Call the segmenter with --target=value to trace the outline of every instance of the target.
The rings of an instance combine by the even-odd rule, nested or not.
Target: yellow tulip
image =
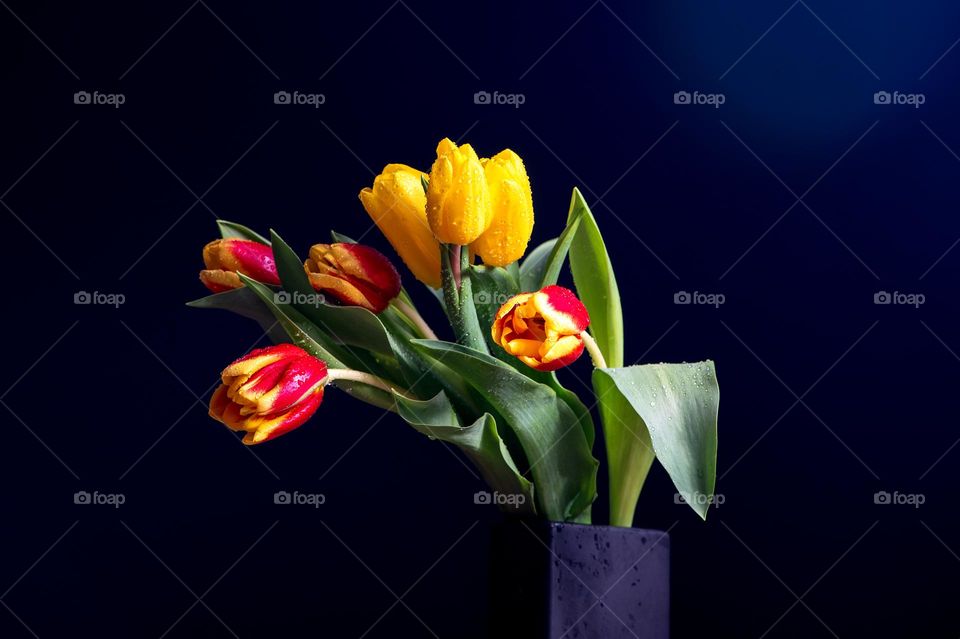
[[[376,177],[372,188],[365,188],[360,192],[359,197],[365,209],[406,265],[418,280],[433,288],[439,288],[441,284],[440,265],[440,247],[427,221],[426,208],[427,199],[422,187],[421,178],[425,178],[426,174],[403,164],[390,164]]]
[[[493,266],[506,266],[522,257],[530,238],[534,222],[532,195],[529,180],[521,158],[511,150],[507,149],[484,161],[485,176],[490,194],[493,214],[491,225],[470,247],[482,258],[485,264]]]
[[[490,225],[492,215],[489,190],[487,186],[484,169],[476,153],[468,143],[459,147],[446,137],[437,146],[437,158],[432,167],[427,193],[427,219],[435,237],[442,243],[465,245],[472,243],[486,231]]]

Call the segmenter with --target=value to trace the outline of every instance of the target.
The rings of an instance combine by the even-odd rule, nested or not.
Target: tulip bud
[[[434,235],[442,243],[465,245],[472,243],[486,231],[491,222],[490,195],[482,165],[473,148],[467,143],[459,147],[446,137],[437,147],[437,158],[433,165],[427,190],[427,218]]]
[[[400,292],[401,286],[399,274],[387,258],[375,249],[364,245],[345,243],[316,244],[310,249],[309,257],[304,266],[311,284],[315,290],[332,296],[344,304],[363,307],[376,313],[382,312]]]
[[[579,357],[584,349],[584,342],[581,336],[589,324],[588,311],[571,290],[552,284],[534,293],[523,293],[510,298],[497,312],[491,330],[493,341],[530,367],[540,371],[552,371],[569,365]]]
[[[327,379],[327,368],[324,362],[315,358],[302,349],[291,344],[281,344],[255,350],[233,362],[222,373],[222,385],[213,393],[209,408],[209,415],[235,431],[246,431],[243,441],[247,445],[262,443],[299,427],[313,415],[322,401],[324,385]]]
[[[269,284],[279,285],[280,281],[277,272],[271,247],[254,241],[236,238],[214,240],[203,248],[203,258],[206,268],[200,272],[201,282],[214,294],[243,286],[237,273],[241,273],[257,281]]]
[[[492,208],[492,219],[490,227],[470,246],[489,266],[506,266],[522,257],[530,238],[534,221],[532,195],[529,180],[521,158],[511,150],[507,149],[483,162]]]
[[[406,265],[418,280],[435,289],[441,285],[439,244],[433,234],[427,221],[426,210],[426,197],[420,180],[427,175],[403,164],[389,164],[375,179],[372,188],[365,188],[360,192],[359,197],[365,209]]]

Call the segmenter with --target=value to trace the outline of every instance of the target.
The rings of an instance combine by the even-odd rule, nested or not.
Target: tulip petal
[[[315,290],[329,294],[344,304],[360,306],[377,313],[382,312],[399,293],[401,288],[399,274],[387,258],[373,248],[356,244],[337,243],[333,244],[318,244],[311,247],[309,257],[304,266],[311,284]]]
[[[506,266],[523,256],[530,238],[534,222],[533,204],[529,180],[521,158],[509,148],[484,162],[485,178],[489,187],[492,217],[489,228],[470,246],[487,264],[493,266]]]
[[[590,321],[585,309],[572,292],[559,286],[550,286],[536,292],[517,295],[509,299],[497,312],[491,330],[491,337],[507,352],[516,356],[526,365],[539,371],[552,371],[568,365],[580,357],[585,347],[581,335]]]
[[[390,164],[376,177],[372,188],[365,188],[360,192],[359,197],[366,211],[416,278],[433,289],[441,286],[440,266],[440,247],[429,226],[426,214],[426,197],[420,179],[427,178],[426,174],[403,164]]]
[[[243,443],[254,444],[269,440],[302,424],[313,414],[322,401],[323,389],[327,379],[327,368],[325,363],[293,344],[281,344],[256,350],[237,360],[225,369],[222,376],[223,382],[210,399],[209,415],[234,430],[247,432]]]
[[[492,220],[490,197],[483,166],[472,147],[468,143],[459,147],[446,138],[437,145],[437,159],[433,165],[427,191],[427,218],[434,235],[440,242],[461,245],[471,244],[487,230]]]
[[[203,258],[206,269],[201,272],[201,281],[214,293],[240,287],[241,283],[237,273],[241,273],[258,281],[275,285],[280,285],[271,247],[251,240],[236,238],[229,238],[211,241],[203,248]]]

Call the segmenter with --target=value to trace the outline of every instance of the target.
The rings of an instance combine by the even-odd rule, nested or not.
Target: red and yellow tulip
[[[439,288],[441,284],[440,259],[440,247],[427,222],[426,207],[427,199],[422,186],[422,179],[426,179],[427,174],[402,164],[390,164],[375,178],[372,188],[365,188],[360,192],[359,197],[366,211],[416,278],[432,288]]]
[[[571,290],[552,284],[534,293],[524,293],[511,297],[497,312],[491,330],[493,340],[528,366],[540,371],[553,371],[570,364],[580,356],[584,349],[584,339],[582,335],[589,324],[589,316],[585,307]]]
[[[239,272],[260,282],[276,285],[280,284],[271,247],[255,241],[235,238],[213,240],[202,249],[205,269],[200,272],[200,280],[212,292],[217,293],[241,287],[242,283],[238,275]]]
[[[304,266],[311,284],[315,290],[330,295],[344,304],[363,307],[376,313],[382,312],[400,292],[401,284],[399,274],[387,258],[377,250],[360,244],[335,243],[314,245],[309,252],[309,257]]]
[[[322,402],[324,385],[328,377],[326,364],[293,344],[280,344],[255,350],[233,362],[222,373],[222,385],[213,393],[209,408],[209,415],[235,431],[246,431],[242,442],[249,445],[262,443],[297,428],[310,418]]]

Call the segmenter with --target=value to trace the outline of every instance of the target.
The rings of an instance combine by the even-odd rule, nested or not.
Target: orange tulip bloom
[[[552,371],[569,365],[581,355],[584,349],[583,333],[589,324],[589,315],[581,301],[568,289],[552,284],[534,293],[523,293],[510,298],[497,312],[491,330],[493,340],[528,366],[540,371]]]

